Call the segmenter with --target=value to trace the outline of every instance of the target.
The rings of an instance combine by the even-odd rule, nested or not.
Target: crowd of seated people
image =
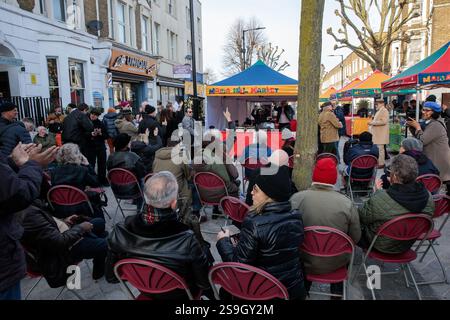
[[[215,261],[210,253],[210,244],[203,238],[199,211],[201,206],[193,181],[195,173],[212,172],[224,180],[228,195],[240,198],[239,172],[226,153],[203,146],[203,162],[195,164],[174,163],[174,155],[184,156],[188,151],[182,140],[163,143],[159,128],[169,120],[157,119],[151,106],[144,109],[148,126],[142,125],[145,131],[131,135],[119,130],[113,139],[113,150],[106,161],[108,171],[118,168],[128,170],[135,176],[143,191],[143,198],[136,200],[137,212],[112,226],[110,233],[105,230],[106,221],[97,198],[99,189],[103,184],[99,179],[98,169],[89,163],[83,151],[90,150],[84,139],[89,140],[83,132],[89,129],[86,120],[95,128],[85,106],[74,109],[67,125],[75,127],[77,121],[82,122],[81,132],[72,133],[78,140],[69,138],[61,147],[37,145],[22,142],[16,145],[8,156],[0,155],[0,173],[5,180],[0,193],[0,232],[9,236],[0,238],[0,271],[0,299],[20,299],[20,280],[24,278],[27,265],[41,273],[51,287],[59,287],[65,284],[67,266],[79,263],[85,259],[93,259],[93,279],[100,279],[105,273],[108,281],[117,282],[113,271],[115,263],[126,258],[137,258],[151,260],[173,270],[185,279],[194,297],[203,290],[203,295],[212,298],[207,273]],[[400,155],[392,159],[386,185],[379,179],[376,184],[377,190],[361,208],[357,209],[349,198],[335,191],[338,175],[336,162],[330,158],[318,160],[312,173],[312,184],[309,190],[297,192],[288,166],[290,155],[294,155],[293,138],[285,133],[283,149],[273,151],[268,148],[261,130],[258,144],[248,147],[243,158],[254,156],[265,161],[265,165],[251,173],[247,190],[247,202],[251,207],[240,227],[239,237],[233,237],[228,227],[217,235],[217,248],[222,261],[243,263],[257,267],[276,277],[288,290],[290,299],[306,299],[311,283],[306,280],[306,274],[325,274],[349,264],[349,257],[318,258],[302,253],[300,247],[304,239],[304,228],[317,225],[335,228],[349,235],[353,242],[366,249],[381,224],[394,218],[409,213],[423,213],[432,216],[435,207],[432,196],[421,183],[415,182],[419,173],[435,172],[431,161],[424,158],[419,140],[405,139]],[[80,210],[59,214],[48,205],[46,190],[42,187],[44,169],[49,171],[51,186],[69,185],[77,188],[88,195],[94,206],[94,216]],[[363,133],[358,144],[354,145],[343,157],[348,166],[359,155],[377,155],[369,133]],[[403,253],[412,246],[414,241],[402,242],[380,238],[375,245],[376,250],[386,253]],[[153,299],[178,299],[187,297],[182,290],[166,294],[148,295]],[[331,294],[342,294],[343,283],[331,285]],[[225,292],[221,291],[222,299],[230,298]],[[138,128],[131,118],[129,125]],[[151,177],[145,183],[144,178],[150,173]],[[267,151],[267,155],[261,155],[258,151]],[[46,138],[43,129],[40,138]]]

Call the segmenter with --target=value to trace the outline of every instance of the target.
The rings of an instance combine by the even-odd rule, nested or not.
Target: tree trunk
[[[293,178],[298,190],[305,190],[311,186],[311,178],[317,150],[318,134],[318,110],[320,90],[320,81],[322,42],[322,26],[324,6],[325,0],[302,0],[300,35],[299,64],[299,83],[297,140],[295,150],[295,164],[293,174]]]

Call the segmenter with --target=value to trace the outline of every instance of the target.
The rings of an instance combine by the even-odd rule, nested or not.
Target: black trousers
[[[107,146],[104,145],[100,146],[91,146],[86,149],[87,156],[86,154],[86,156],[90,165],[95,169],[97,163],[97,173],[99,180],[100,183],[104,183],[107,181],[106,176],[106,159],[107,161],[106,152],[106,147]]]

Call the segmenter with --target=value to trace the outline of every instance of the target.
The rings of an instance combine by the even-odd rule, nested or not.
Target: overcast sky
[[[298,59],[300,14],[300,0],[229,0],[225,1],[217,0],[201,0],[202,4],[204,51],[204,66],[212,69],[215,73],[218,80],[224,79],[222,65],[223,48],[227,32],[235,20],[240,17],[247,19],[253,16],[257,17],[266,28],[265,32],[269,41],[285,49],[283,60],[287,60],[292,65],[282,73],[293,78],[298,79]],[[340,62],[340,57],[328,57],[329,54],[349,54],[348,50],[340,50],[334,53],[334,39],[324,31],[331,26],[336,30],[339,26],[339,19],[335,16],[334,11],[338,7],[335,0],[326,0],[323,30],[323,47],[322,62],[328,71]]]

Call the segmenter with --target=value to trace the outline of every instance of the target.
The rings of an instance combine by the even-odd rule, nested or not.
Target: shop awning
[[[389,79],[390,77],[378,70],[375,70],[369,77],[352,88],[343,92],[343,96],[346,98],[350,97],[354,98],[371,97],[382,94],[381,87],[381,83]]]
[[[321,94],[319,99],[320,103],[328,102],[330,100],[330,96],[333,94],[335,94],[337,90],[333,87],[330,87]]]
[[[297,96],[298,92],[298,81],[288,77],[268,67],[263,61],[260,60],[248,69],[220,82],[214,84],[207,87],[207,96],[212,97],[251,97],[272,96],[276,97],[283,96]]]
[[[413,88],[420,86],[425,86],[430,87],[443,85],[446,86],[450,84],[450,42],[449,42],[434,53],[417,64],[394,77],[382,83],[382,91],[393,91],[402,89]]]
[[[341,89],[339,90],[335,93],[330,95],[330,99],[333,100],[347,101],[351,101],[351,98],[344,98],[343,93],[361,83],[361,80],[358,78],[356,78],[348,84]]]

